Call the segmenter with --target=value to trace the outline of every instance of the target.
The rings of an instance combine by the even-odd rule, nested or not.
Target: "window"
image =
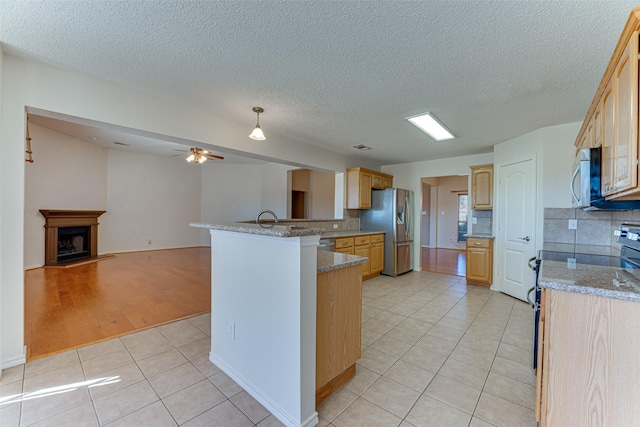
[[[466,242],[465,234],[467,234],[468,206],[468,194],[458,194],[458,242]]]

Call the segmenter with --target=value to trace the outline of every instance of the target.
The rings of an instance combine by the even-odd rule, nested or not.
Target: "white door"
[[[497,246],[499,251],[497,255],[498,281],[498,290],[519,299],[526,301],[528,291],[534,284],[534,276],[527,266],[527,261],[532,257],[536,256],[535,242],[536,178],[534,158],[499,166],[498,175],[499,219],[497,237]]]

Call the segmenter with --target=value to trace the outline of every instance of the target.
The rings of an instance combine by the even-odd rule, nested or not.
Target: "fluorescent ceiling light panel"
[[[428,112],[417,116],[407,117],[406,119],[437,141],[454,139],[455,135],[451,132],[443,125],[439,121],[432,113]]]

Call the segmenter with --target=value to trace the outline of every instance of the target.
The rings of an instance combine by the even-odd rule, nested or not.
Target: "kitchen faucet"
[[[264,210],[258,214],[256,218],[256,223],[260,224],[260,218],[263,214],[268,213],[270,213],[274,218],[274,222],[279,222],[278,218],[274,211],[270,210]]]

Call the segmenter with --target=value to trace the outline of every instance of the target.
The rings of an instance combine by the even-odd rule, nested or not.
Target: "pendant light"
[[[265,140],[266,138],[259,124],[259,114],[264,112],[264,109],[260,107],[253,107],[253,111],[257,114],[257,122],[256,126],[253,130],[249,136],[249,138],[253,139],[254,140]]]

